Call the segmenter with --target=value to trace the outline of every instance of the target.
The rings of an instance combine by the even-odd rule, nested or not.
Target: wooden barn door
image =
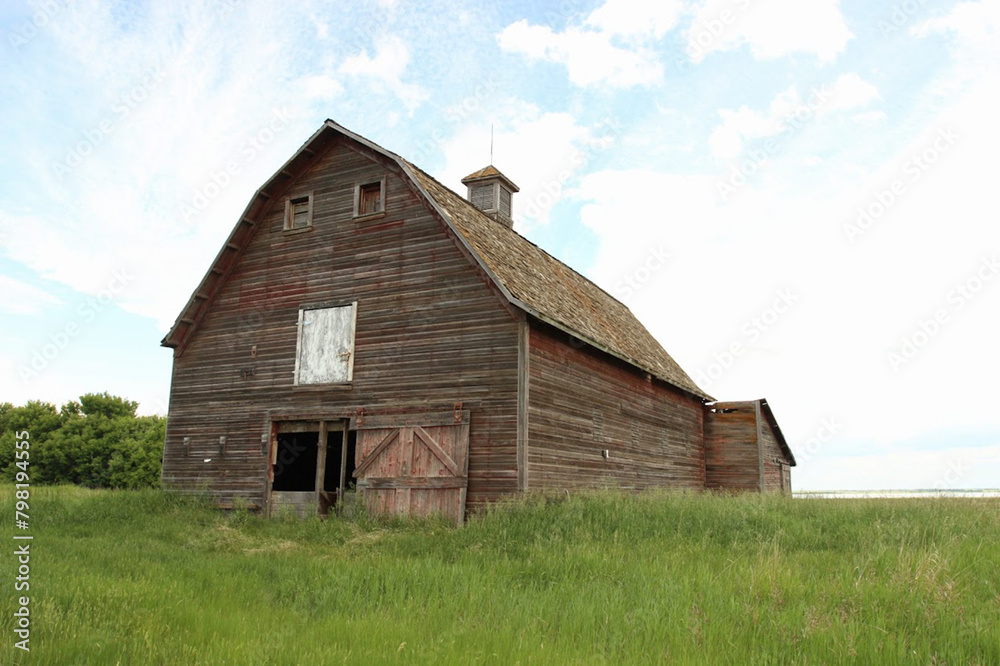
[[[439,515],[461,524],[464,518],[468,481],[469,411],[458,408],[451,412],[435,414],[357,417],[353,424],[357,431],[356,467],[357,487],[368,510],[373,513],[382,515],[423,517]]]
[[[790,477],[790,466],[784,463],[780,463],[781,479],[781,491],[787,494],[791,494],[792,491]]]

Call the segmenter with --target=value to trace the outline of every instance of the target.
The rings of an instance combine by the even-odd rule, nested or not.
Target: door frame
[[[328,451],[328,436],[330,432],[340,431],[342,435],[340,451],[340,474],[335,505],[338,511],[343,502],[344,494],[348,480],[346,476],[347,462],[346,458],[350,431],[350,419],[344,416],[302,417],[290,416],[269,418],[268,435],[264,435],[262,439],[267,438],[267,466],[265,480],[264,516],[272,517],[275,506],[273,499],[274,470],[278,454],[278,435],[295,432],[318,432],[316,476],[314,484],[313,501],[317,513],[320,513],[323,499],[328,498],[327,492],[323,489]]]

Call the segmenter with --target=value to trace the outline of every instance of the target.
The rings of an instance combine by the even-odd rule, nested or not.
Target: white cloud
[[[754,110],[744,106],[736,110],[721,108],[718,112],[722,122],[709,136],[709,145],[716,158],[733,159],[742,154],[745,143],[756,139],[773,137],[837,111],[847,111],[868,105],[880,98],[877,88],[854,73],[841,74],[832,84],[816,87],[803,99],[796,85],[791,86],[777,95],[771,102],[766,112]]]
[[[822,113],[828,113],[839,110],[848,110],[863,106],[880,99],[877,87],[863,79],[857,73],[847,73],[838,77],[829,90],[829,101],[823,104],[821,108]]]
[[[37,315],[41,313],[46,305],[62,306],[62,300],[44,290],[19,280],[14,279],[0,274],[0,312],[22,315]]]
[[[509,25],[498,35],[498,43],[503,50],[520,54],[530,59],[560,64],[566,67],[571,82],[582,87],[600,85],[615,88],[655,85],[663,80],[664,68],[653,47],[653,41],[660,38],[675,27],[683,10],[683,4],[678,0],[651,3],[638,0],[609,0],[596,9],[578,26],[571,25],[560,33],[547,26],[532,25],[523,19]]]
[[[343,93],[344,88],[338,81],[327,75],[306,76],[302,81],[303,90],[306,96],[310,99],[328,100],[337,97]]]
[[[693,61],[700,62],[711,52],[730,50],[748,44],[752,53],[758,59],[780,58],[794,53],[814,54],[821,62],[832,62],[845,48],[848,41],[853,37],[840,10],[840,0],[813,0],[807,3],[796,0],[772,0],[760,3],[747,0],[706,0],[697,10],[693,21],[686,35],[688,43],[687,51]]]
[[[608,0],[596,9],[586,19],[585,24],[607,34],[630,37],[647,37],[660,38],[676,26],[684,8],[681,0],[661,0],[657,2],[650,2],[646,0]]]
[[[560,34],[545,26],[529,25],[526,20],[521,20],[510,25],[499,34],[498,41],[503,50],[521,54],[531,59],[552,62],[566,66],[570,81],[580,87],[601,84],[616,88],[623,88],[641,85],[651,85],[661,82],[663,75],[663,67],[655,58],[654,54],[643,48],[622,48],[611,43],[610,36],[604,33],[576,28],[569,28]]]
[[[964,2],[959,4],[946,16],[930,19],[914,27],[910,33],[920,37],[936,32],[948,32],[955,36],[961,48],[981,56],[988,55],[994,58],[1000,53],[1000,35],[997,30],[1000,26],[1000,0],[983,0],[979,2]]]
[[[429,98],[429,93],[418,85],[404,82],[403,77],[410,60],[409,51],[404,42],[396,36],[383,35],[375,39],[374,47],[375,55],[371,57],[366,50],[345,59],[340,68],[340,72],[357,77],[361,80],[386,85],[393,93],[397,95],[411,113],[423,102]]]

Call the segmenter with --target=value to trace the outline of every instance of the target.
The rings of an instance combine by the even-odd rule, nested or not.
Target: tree
[[[165,432],[165,418],[156,416],[136,417],[137,403],[103,392],[82,395],[79,402],[69,401],[58,411],[50,404],[32,400],[20,408],[7,403],[0,404],[0,476],[12,479],[16,470],[14,453],[16,434],[23,431],[30,432],[30,473],[33,484],[71,483],[90,487],[135,488],[158,485]]]
[[[125,417],[134,417],[138,406],[137,402],[127,400],[104,392],[100,394],[84,394],[80,400],[81,411],[87,416],[103,416],[108,418]]]

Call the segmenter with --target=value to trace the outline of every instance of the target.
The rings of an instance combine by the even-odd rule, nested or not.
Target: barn
[[[766,401],[720,403],[700,389],[623,304],[516,232],[510,215],[517,186],[492,165],[465,177],[466,197],[460,196],[403,158],[328,119],[254,196],[163,342],[174,354],[162,477],[166,488],[211,494],[222,506],[246,505],[269,514],[284,510],[325,514],[354,491],[371,511],[397,515],[439,514],[461,523],[466,513],[514,493],[601,487],[788,491],[794,458]]]

